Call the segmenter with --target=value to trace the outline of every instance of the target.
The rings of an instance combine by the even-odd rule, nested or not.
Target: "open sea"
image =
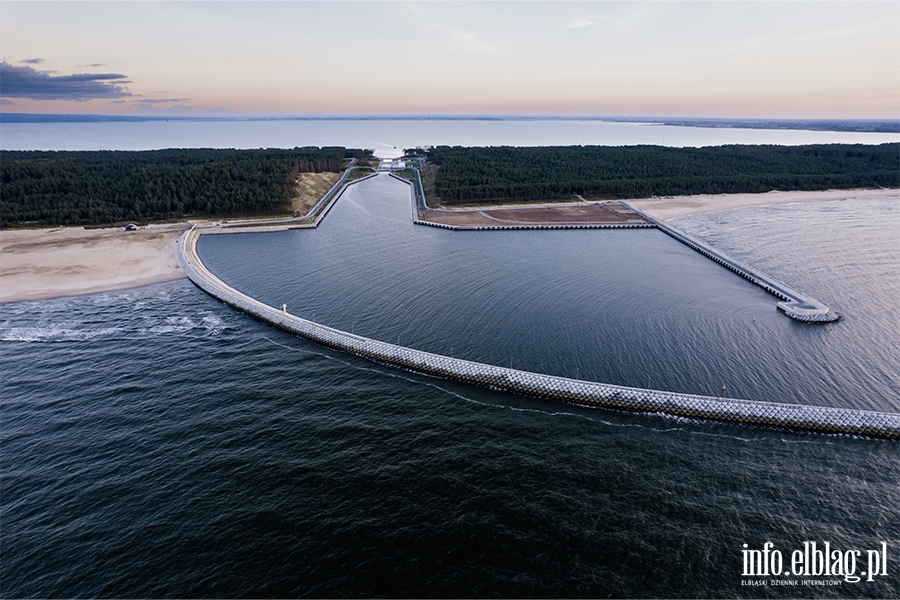
[[[182,281],[144,288],[48,301],[0,304],[0,597],[897,597],[900,593],[900,447],[894,442],[787,432],[569,406],[412,374],[318,346],[252,320]],[[889,198],[751,208],[679,218],[674,225],[832,307],[845,318],[832,326],[797,324],[775,310],[776,299],[656,230],[457,232],[412,225],[408,186],[383,175],[349,188],[317,230],[202,237],[198,252],[213,272],[240,291],[315,321],[379,339],[493,364],[616,384],[710,395],[742,398],[899,412],[900,397],[900,207]],[[486,132],[477,123],[379,122],[317,124],[325,133],[285,141],[264,125],[242,137],[231,123],[172,123],[140,137],[147,123],[3,124],[2,147],[22,147],[34,126],[33,148],[216,146],[360,145],[383,134],[384,154],[415,144],[615,143],[560,122],[510,122]],[[841,551],[843,575],[784,575],[807,541]],[[666,145],[749,143],[743,136],[834,135],[821,132],[770,132],[727,130],[666,132]],[[744,576],[744,549],[761,550],[768,541],[783,559],[779,576]],[[861,575],[886,547],[886,575]],[[631,126],[631,143],[644,143],[646,126]]]

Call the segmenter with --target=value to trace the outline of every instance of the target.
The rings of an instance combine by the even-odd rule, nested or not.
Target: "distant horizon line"
[[[471,114],[455,113],[358,114],[354,113],[304,114],[181,115],[112,114],[96,113],[31,113],[0,111],[0,121],[19,122],[117,121],[182,120],[216,121],[273,120],[552,120],[575,121],[589,120],[619,122],[737,122],[828,123],[900,123],[900,118],[808,118],[786,117],[696,117],[674,116],[639,116],[535,114],[529,115],[494,113]]]
[[[484,114],[319,114],[307,115],[143,115],[48,113],[14,113],[0,111],[0,123],[76,123],[190,121],[199,122],[278,121],[521,121],[591,121],[615,123],[633,123],[653,125],[710,128],[808,130],[821,131],[868,133],[900,133],[900,119],[850,119],[691,117],[604,116],[592,115],[524,115]]]

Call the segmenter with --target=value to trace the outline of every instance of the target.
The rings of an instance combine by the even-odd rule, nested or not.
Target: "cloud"
[[[188,98],[172,98],[170,99],[138,99],[137,102],[142,105],[151,106],[159,104],[184,102],[188,100]]]
[[[33,58],[31,59],[24,59],[20,61],[21,63],[32,64],[37,64],[41,63],[45,60],[41,58]]]
[[[595,25],[594,22],[587,19],[574,19],[569,22],[567,26],[570,28],[577,28],[590,27]]]
[[[0,106],[13,105],[17,104],[13,102],[13,101],[5,99],[0,99]]]
[[[39,71],[27,66],[15,66],[5,62],[0,62],[0,96],[7,98],[26,98],[34,100],[71,100],[82,101],[90,99],[130,97],[132,93],[122,86],[129,83],[125,75],[108,73],[102,74],[79,74],[56,76],[44,71]]]

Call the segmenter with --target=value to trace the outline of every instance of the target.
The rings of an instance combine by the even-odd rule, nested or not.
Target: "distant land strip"
[[[841,132],[888,133],[900,133],[900,120],[849,120],[827,119],[748,119],[680,118],[651,118],[638,117],[634,118],[609,118],[604,120],[611,122],[643,123],[683,127],[724,128],[749,129],[826,131]]]
[[[655,124],[682,127],[732,128],[747,129],[795,130],[878,133],[900,133],[900,120],[893,119],[750,119],[617,116],[501,115],[293,115],[268,116],[264,115],[253,115],[233,117],[219,116],[126,115],[18,113],[0,112],[0,123],[108,122],[190,121],[424,121],[590,121]]]

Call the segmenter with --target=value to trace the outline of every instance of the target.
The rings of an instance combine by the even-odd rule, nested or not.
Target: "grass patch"
[[[413,171],[409,169],[399,171],[395,171],[393,174],[409,181],[415,182],[415,175]]]
[[[291,201],[291,209],[294,214],[303,215],[310,211],[322,197],[340,178],[343,173],[329,172],[322,172],[318,173],[307,172],[300,173],[295,182],[294,191]]]
[[[345,182],[350,182],[371,175],[376,171],[368,167],[359,167],[353,169]]]
[[[429,164],[419,169],[420,175],[425,196],[426,206],[433,208],[440,206],[440,198],[436,195],[435,180],[439,166]]]

